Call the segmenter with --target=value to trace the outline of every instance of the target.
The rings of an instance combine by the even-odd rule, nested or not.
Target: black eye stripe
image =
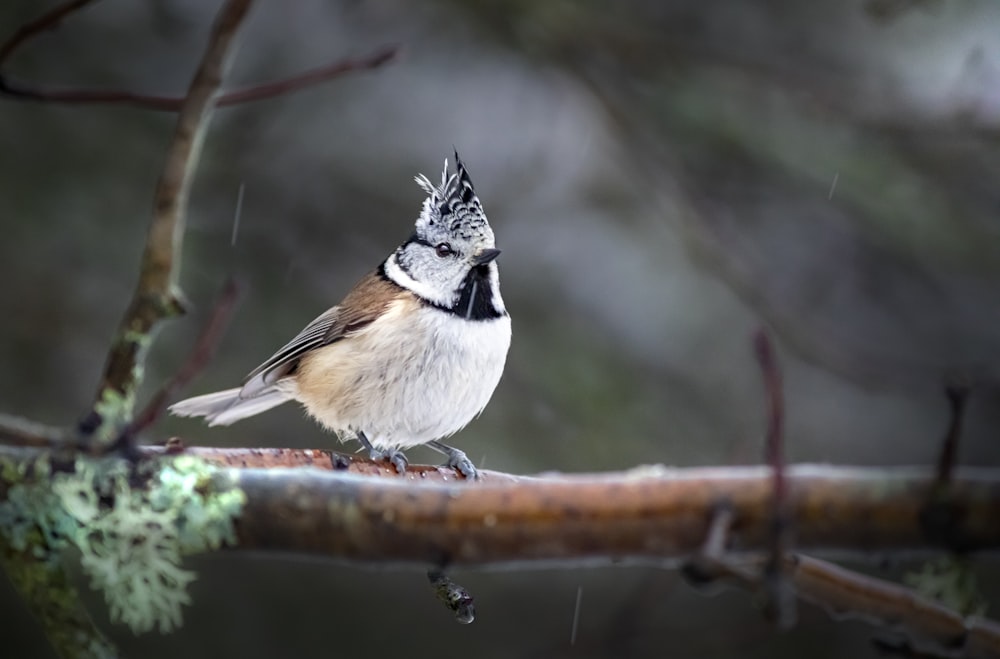
[[[406,241],[406,244],[415,244],[432,248],[438,256],[442,258],[450,256],[454,257],[459,254],[448,242],[433,243],[415,233]]]
[[[415,233],[408,239],[407,243],[413,244],[417,244],[429,247],[435,247],[435,245],[429,241],[420,237]]]

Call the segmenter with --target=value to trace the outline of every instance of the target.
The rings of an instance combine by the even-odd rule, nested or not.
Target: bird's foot
[[[430,441],[427,445],[447,456],[446,466],[451,467],[461,474],[468,480],[477,480],[479,477],[479,472],[463,450],[462,451],[436,441]]]
[[[397,449],[378,449],[373,446],[364,433],[359,432],[356,437],[368,451],[370,459],[374,462],[387,462],[391,464],[400,475],[405,474],[408,467],[408,461],[405,455]]]
[[[382,452],[385,457],[393,466],[399,474],[405,474],[408,467],[408,461],[405,455],[400,451],[394,449]]]
[[[368,451],[370,459],[375,462],[387,462],[391,464],[400,475],[405,474],[408,467],[408,461],[405,455],[401,451],[394,449],[390,449],[382,450],[373,448]]]

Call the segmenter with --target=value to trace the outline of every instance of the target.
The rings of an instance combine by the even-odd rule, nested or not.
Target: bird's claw
[[[393,450],[388,452],[388,460],[394,467],[399,474],[405,474],[408,467],[408,460],[402,452]]]
[[[477,480],[479,476],[478,470],[464,452],[457,449],[453,449],[453,453],[449,453],[446,465],[454,469],[461,474],[468,480]]]
[[[405,474],[408,467],[408,461],[405,455],[400,451],[393,449],[383,450],[372,448],[369,452],[370,459],[374,462],[389,462],[399,474]]]
[[[477,480],[479,477],[479,473],[465,452],[435,440],[427,443],[430,447],[442,453],[447,456],[446,466],[454,469],[468,480]]]

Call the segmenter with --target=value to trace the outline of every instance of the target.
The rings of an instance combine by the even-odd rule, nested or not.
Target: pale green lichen
[[[94,404],[94,411],[101,419],[100,424],[94,432],[97,440],[102,443],[107,443],[121,434],[126,422],[131,416],[134,405],[134,389],[129,389],[127,394],[123,394],[110,386],[102,390],[99,400]]]
[[[113,620],[124,622],[136,633],[148,631],[157,623],[163,633],[181,625],[181,607],[190,602],[185,588],[196,576],[180,567],[181,554],[176,518],[172,510],[153,511],[143,497],[126,494],[116,497],[112,508],[89,524],[78,541],[81,551],[81,563],[86,573],[90,575],[92,586],[103,591]]]
[[[934,599],[964,615],[985,615],[987,608],[987,603],[980,593],[975,576],[968,559],[950,555],[926,563],[918,570],[904,575],[904,583],[924,595]]]
[[[149,491],[149,500],[153,510],[174,510],[178,521],[178,542],[183,553],[190,554],[217,549],[227,544],[232,545],[236,543],[235,529],[232,522],[240,513],[245,502],[245,495],[231,483],[222,481],[222,474],[199,459],[189,456],[180,456],[174,459],[171,469],[160,470],[156,485]]]
[[[234,523],[245,501],[245,495],[231,484],[222,481],[219,469],[188,455],[146,463],[134,474],[127,463],[118,459],[78,458],[73,472],[50,475],[48,462],[36,462],[28,472],[0,464],[0,475],[8,484],[7,500],[0,504],[0,528],[11,546],[21,551],[29,549],[40,559],[54,561],[64,549],[73,546],[80,550],[82,567],[95,588],[103,591],[113,620],[126,623],[136,634],[157,627],[165,633],[180,625],[182,606],[191,602],[186,589],[196,574],[181,567],[182,556],[236,543]]]

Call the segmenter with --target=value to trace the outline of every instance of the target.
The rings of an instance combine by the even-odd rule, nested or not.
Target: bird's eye
[[[445,242],[436,245],[435,249],[437,256],[443,258],[452,255],[454,252],[450,244]]]

